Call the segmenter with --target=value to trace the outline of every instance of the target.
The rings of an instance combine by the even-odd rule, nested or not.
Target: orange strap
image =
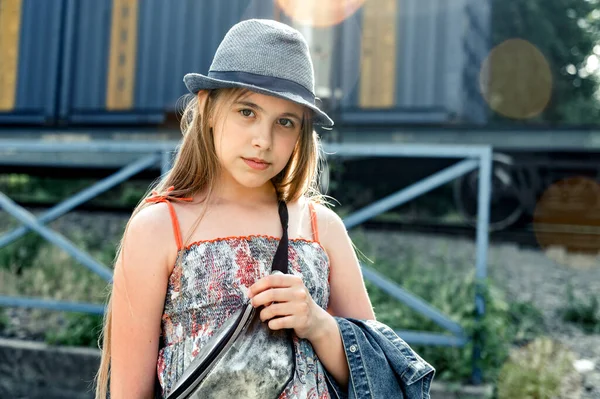
[[[308,203],[310,213],[311,223],[314,241],[319,242],[318,230],[317,217],[314,207],[313,203],[309,201],[309,205]]]
[[[169,200],[193,201],[193,198],[185,198],[173,197],[168,194],[174,190],[174,186],[170,186],[167,190],[166,194],[160,196],[157,191],[152,191],[152,196],[144,200],[149,203],[156,203],[163,202],[168,205],[169,211],[171,217],[172,225],[174,233],[178,251],[183,248],[183,242],[179,224],[176,213],[173,206]]]

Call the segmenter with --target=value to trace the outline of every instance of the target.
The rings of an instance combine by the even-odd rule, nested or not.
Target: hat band
[[[266,76],[252,73],[235,71],[209,71],[208,77],[223,80],[230,81],[252,85],[272,91],[284,93],[292,93],[300,96],[308,103],[314,104],[315,100],[315,95],[303,86],[293,81],[287,79],[276,77]]]

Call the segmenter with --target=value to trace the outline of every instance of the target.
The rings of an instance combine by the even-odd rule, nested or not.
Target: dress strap
[[[316,242],[319,242],[318,227],[317,217],[313,202],[309,202],[308,205],[310,213],[311,224],[312,228],[313,238]]]
[[[144,201],[150,203],[156,203],[163,202],[167,204],[169,211],[178,251],[183,248],[183,242],[180,227],[176,213],[174,208],[172,204],[171,205],[171,200],[175,200],[186,201],[188,202],[193,201],[193,198],[189,198],[173,197],[168,194],[174,190],[174,186],[172,186],[167,189],[166,194],[160,196],[157,191],[152,191],[152,195]]]

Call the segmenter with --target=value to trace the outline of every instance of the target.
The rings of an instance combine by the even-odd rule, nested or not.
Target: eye
[[[278,123],[287,128],[293,128],[294,126],[294,124],[292,120],[285,118],[281,118]]]
[[[249,117],[254,116],[254,111],[253,111],[250,109],[241,109],[239,112],[245,117]]]

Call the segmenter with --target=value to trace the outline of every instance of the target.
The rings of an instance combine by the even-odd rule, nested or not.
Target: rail
[[[478,216],[476,230],[476,280],[475,295],[476,323],[483,318],[485,311],[483,284],[487,276],[487,258],[489,235],[489,213],[491,186],[492,149],[488,146],[429,145],[407,144],[384,145],[327,144],[323,147],[328,157],[413,157],[463,159],[457,163],[352,213],[344,219],[346,228],[351,229],[380,214],[405,203],[471,171],[479,169],[478,200]],[[172,154],[178,144],[170,141],[141,143],[137,142],[126,142],[48,143],[11,140],[0,142],[0,157],[3,152],[83,152],[112,153],[123,152],[140,154],[140,159],[125,166],[115,173],[72,196],[48,210],[37,218],[0,191],[0,206],[20,222],[22,226],[0,237],[0,248],[13,242],[32,229],[53,244],[63,249],[83,265],[110,283],[113,271],[80,249],[66,238],[45,225],[111,188],[127,180],[136,174],[159,163],[163,174],[169,170]],[[363,277],[402,303],[425,316],[452,334],[437,334],[425,331],[401,330],[396,333],[408,343],[415,344],[464,347],[473,337],[468,337],[461,325],[427,303],[362,263]],[[0,307],[28,307],[102,314],[105,310],[104,305],[50,300],[38,298],[0,296]],[[477,365],[482,350],[480,340],[474,340],[472,383],[479,384],[482,380],[482,372]]]

